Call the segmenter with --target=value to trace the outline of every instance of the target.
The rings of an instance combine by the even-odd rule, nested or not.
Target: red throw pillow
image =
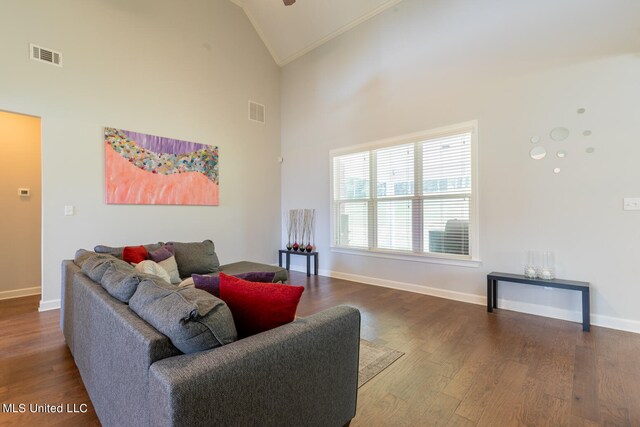
[[[260,282],[251,282],[232,276],[220,272],[220,297],[228,306],[232,313],[239,337],[246,337],[292,322],[294,318],[304,287]]]
[[[124,247],[122,256],[124,261],[131,263],[139,263],[147,259],[148,255],[147,249],[143,246],[136,246],[134,247],[128,246]]]

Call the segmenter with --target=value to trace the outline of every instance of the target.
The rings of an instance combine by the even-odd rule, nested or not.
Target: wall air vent
[[[253,101],[249,101],[249,120],[254,121],[265,124],[265,106],[257,103]]]
[[[62,58],[61,53],[52,50],[47,48],[41,47],[30,43],[30,58],[37,61],[46,63],[57,66],[62,67]]]

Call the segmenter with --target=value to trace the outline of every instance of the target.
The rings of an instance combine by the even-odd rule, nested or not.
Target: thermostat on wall
[[[28,188],[19,188],[19,195],[22,197],[29,197],[30,195],[30,189]]]

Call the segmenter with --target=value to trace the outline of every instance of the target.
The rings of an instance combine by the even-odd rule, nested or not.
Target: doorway
[[[0,246],[0,268],[3,273],[3,279],[0,283],[0,300],[41,294],[41,253],[42,202],[41,169],[41,119],[37,117],[0,111],[0,151],[2,158],[0,165],[0,206],[2,206],[2,221],[0,221],[0,234],[2,242]]]

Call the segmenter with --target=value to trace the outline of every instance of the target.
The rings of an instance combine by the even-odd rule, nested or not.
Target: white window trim
[[[412,252],[398,252],[383,250],[374,250],[354,248],[348,247],[334,246],[330,248],[331,252],[336,253],[361,256],[399,260],[415,262],[438,264],[477,268],[482,265],[482,260],[463,258],[458,258],[452,254],[448,255],[424,254],[420,254]]]
[[[332,150],[329,154],[329,170],[331,182],[330,189],[330,209],[331,215],[330,228],[331,244],[330,248],[332,252],[381,258],[397,259],[411,261],[472,267],[479,267],[482,263],[480,255],[478,238],[480,234],[479,213],[478,156],[478,120],[473,120],[467,122],[409,134]],[[376,249],[364,249],[343,246],[335,244],[336,228],[335,220],[333,212],[335,208],[334,204],[333,161],[334,157],[364,151],[373,150],[397,144],[419,142],[423,140],[458,134],[464,132],[471,132],[471,177],[472,181],[471,194],[471,210],[469,215],[473,225],[470,229],[469,236],[469,246],[471,258],[458,256],[453,254],[444,254],[404,252]]]

